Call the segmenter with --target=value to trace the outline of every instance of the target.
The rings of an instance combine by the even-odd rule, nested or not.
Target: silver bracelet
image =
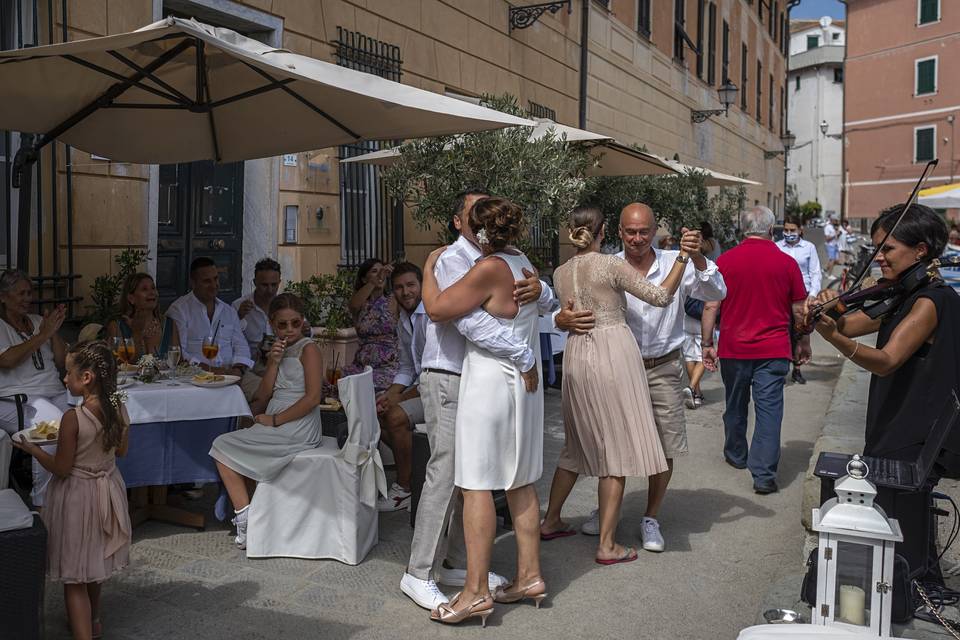
[[[857,352],[859,348],[860,344],[858,341],[855,341],[855,345],[856,345],[852,353],[848,356],[846,357],[852,361]]]

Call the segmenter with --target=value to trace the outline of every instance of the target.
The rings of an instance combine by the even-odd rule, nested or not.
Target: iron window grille
[[[34,172],[30,193],[22,193],[13,187],[13,160],[19,148],[33,138],[28,134],[12,131],[0,131],[0,252],[0,263],[7,268],[19,267],[30,273],[37,292],[34,302],[41,313],[47,305],[67,304],[69,317],[75,317],[75,304],[82,299],[75,295],[76,279],[81,277],[74,272],[73,209],[73,176],[71,147],[54,141],[30,170]],[[56,8],[53,0],[0,0],[0,50],[18,49],[48,44],[68,40],[67,23],[67,0],[62,0]],[[30,202],[30,263],[25,264],[23,258],[16,255],[15,247],[20,228],[18,217],[20,198],[28,198]],[[58,12],[64,17],[59,35],[55,30],[54,17]],[[64,168],[59,170],[58,153],[65,151]],[[66,208],[61,215],[60,203]]]
[[[556,122],[557,118],[555,110],[532,101],[528,101],[528,114],[532,117],[549,119]]]
[[[404,254],[404,233],[403,204],[389,195],[382,181],[379,166],[362,163],[341,163],[339,167],[341,236],[340,241],[340,267],[352,269],[370,257],[388,261],[402,260]],[[379,76],[394,81],[400,81],[402,60],[399,47],[338,26],[335,47],[335,58],[338,65]],[[340,146],[338,156],[340,160],[382,149],[385,145],[378,141],[364,141]]]

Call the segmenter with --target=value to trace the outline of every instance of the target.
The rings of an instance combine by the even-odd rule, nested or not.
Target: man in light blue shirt
[[[820,262],[816,246],[801,237],[802,224],[799,218],[792,216],[787,216],[784,221],[783,232],[783,239],[776,243],[780,250],[794,258],[799,266],[808,297],[815,297],[820,291],[822,287],[822,276]],[[806,382],[796,362],[794,363],[792,378],[795,383],[802,384]],[[795,346],[796,334],[791,329],[791,338]]]

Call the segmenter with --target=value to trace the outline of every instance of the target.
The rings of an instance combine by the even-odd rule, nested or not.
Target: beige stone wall
[[[773,124],[766,117],[767,78],[763,79],[764,102],[759,123],[754,112],[755,65],[759,46],[765,76],[772,71],[777,80],[777,92],[783,80],[783,60],[764,28],[757,24],[756,8],[742,0],[717,0],[717,84],[721,79],[721,21],[730,23],[730,77],[739,85],[741,39],[747,39],[750,50],[748,108],[698,125],[690,123],[690,109],[717,108],[716,90],[694,76],[695,55],[689,50],[685,67],[672,60],[672,1],[654,0],[653,33],[650,41],[637,33],[635,0],[611,0],[610,11],[591,1],[588,128],[617,137],[621,142],[644,144],[652,152],[731,173],[745,172],[765,185],[750,189],[747,197],[763,203],[782,192],[783,159],[763,160],[763,149],[779,149],[779,102]],[[510,92],[524,105],[530,100],[555,110],[560,123],[578,125],[580,38],[580,1],[574,2],[572,13],[545,14],[530,28],[509,33],[506,0],[246,0],[241,3],[283,18],[283,46],[292,51],[332,62],[337,26],[401,47],[403,83],[438,92],[450,91],[470,95]],[[127,246],[147,246],[148,168],[94,160],[74,150],[75,259],[83,293],[96,275],[112,267],[111,256]],[[284,276],[296,279],[334,270],[339,261],[340,220],[336,150],[297,154],[297,167],[280,166],[277,230],[282,241],[283,208],[291,203],[299,206],[298,244],[278,246],[278,255],[294,270]],[[151,22],[153,0],[72,0],[67,4],[70,39],[123,32]],[[437,230],[418,230],[408,215],[405,225],[406,257],[420,263],[437,240]],[[687,0],[687,30],[695,34],[696,0]],[[324,218],[318,223],[314,212],[322,206]],[[122,215],[124,225],[114,223]]]

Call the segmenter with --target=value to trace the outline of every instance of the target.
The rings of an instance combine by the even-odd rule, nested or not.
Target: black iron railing
[[[80,276],[74,272],[71,146],[53,143],[44,157],[32,166],[33,176],[29,193],[23,193],[13,186],[13,160],[19,148],[30,139],[27,134],[11,131],[0,131],[0,247],[0,265],[6,268],[20,267],[30,273],[37,287],[36,304],[41,312],[49,304],[65,303],[72,318],[79,298],[75,294],[75,282]],[[0,0],[0,50],[19,49],[69,40],[66,23],[68,0]],[[16,239],[23,221],[18,219],[21,198],[29,198],[29,221],[31,242],[25,255],[18,255]],[[66,155],[62,175],[58,168],[58,153],[61,149]],[[54,22],[55,17],[62,18],[58,35]],[[59,212],[60,202],[66,203],[63,215]],[[59,197],[63,179],[63,198]]]
[[[388,261],[401,260],[404,255],[404,227],[402,203],[389,196],[381,180],[379,167],[362,163],[347,163],[339,166],[340,186],[341,252],[340,267],[353,268],[370,257]],[[399,47],[371,38],[360,33],[346,30],[338,26],[335,47],[336,62],[340,65],[396,81],[400,80],[402,63]],[[340,146],[338,157],[342,159],[364,154],[382,148],[382,142],[366,142]]]
[[[532,101],[528,101],[528,114],[532,117],[549,119],[556,122],[557,118],[555,110],[540,104]]]

